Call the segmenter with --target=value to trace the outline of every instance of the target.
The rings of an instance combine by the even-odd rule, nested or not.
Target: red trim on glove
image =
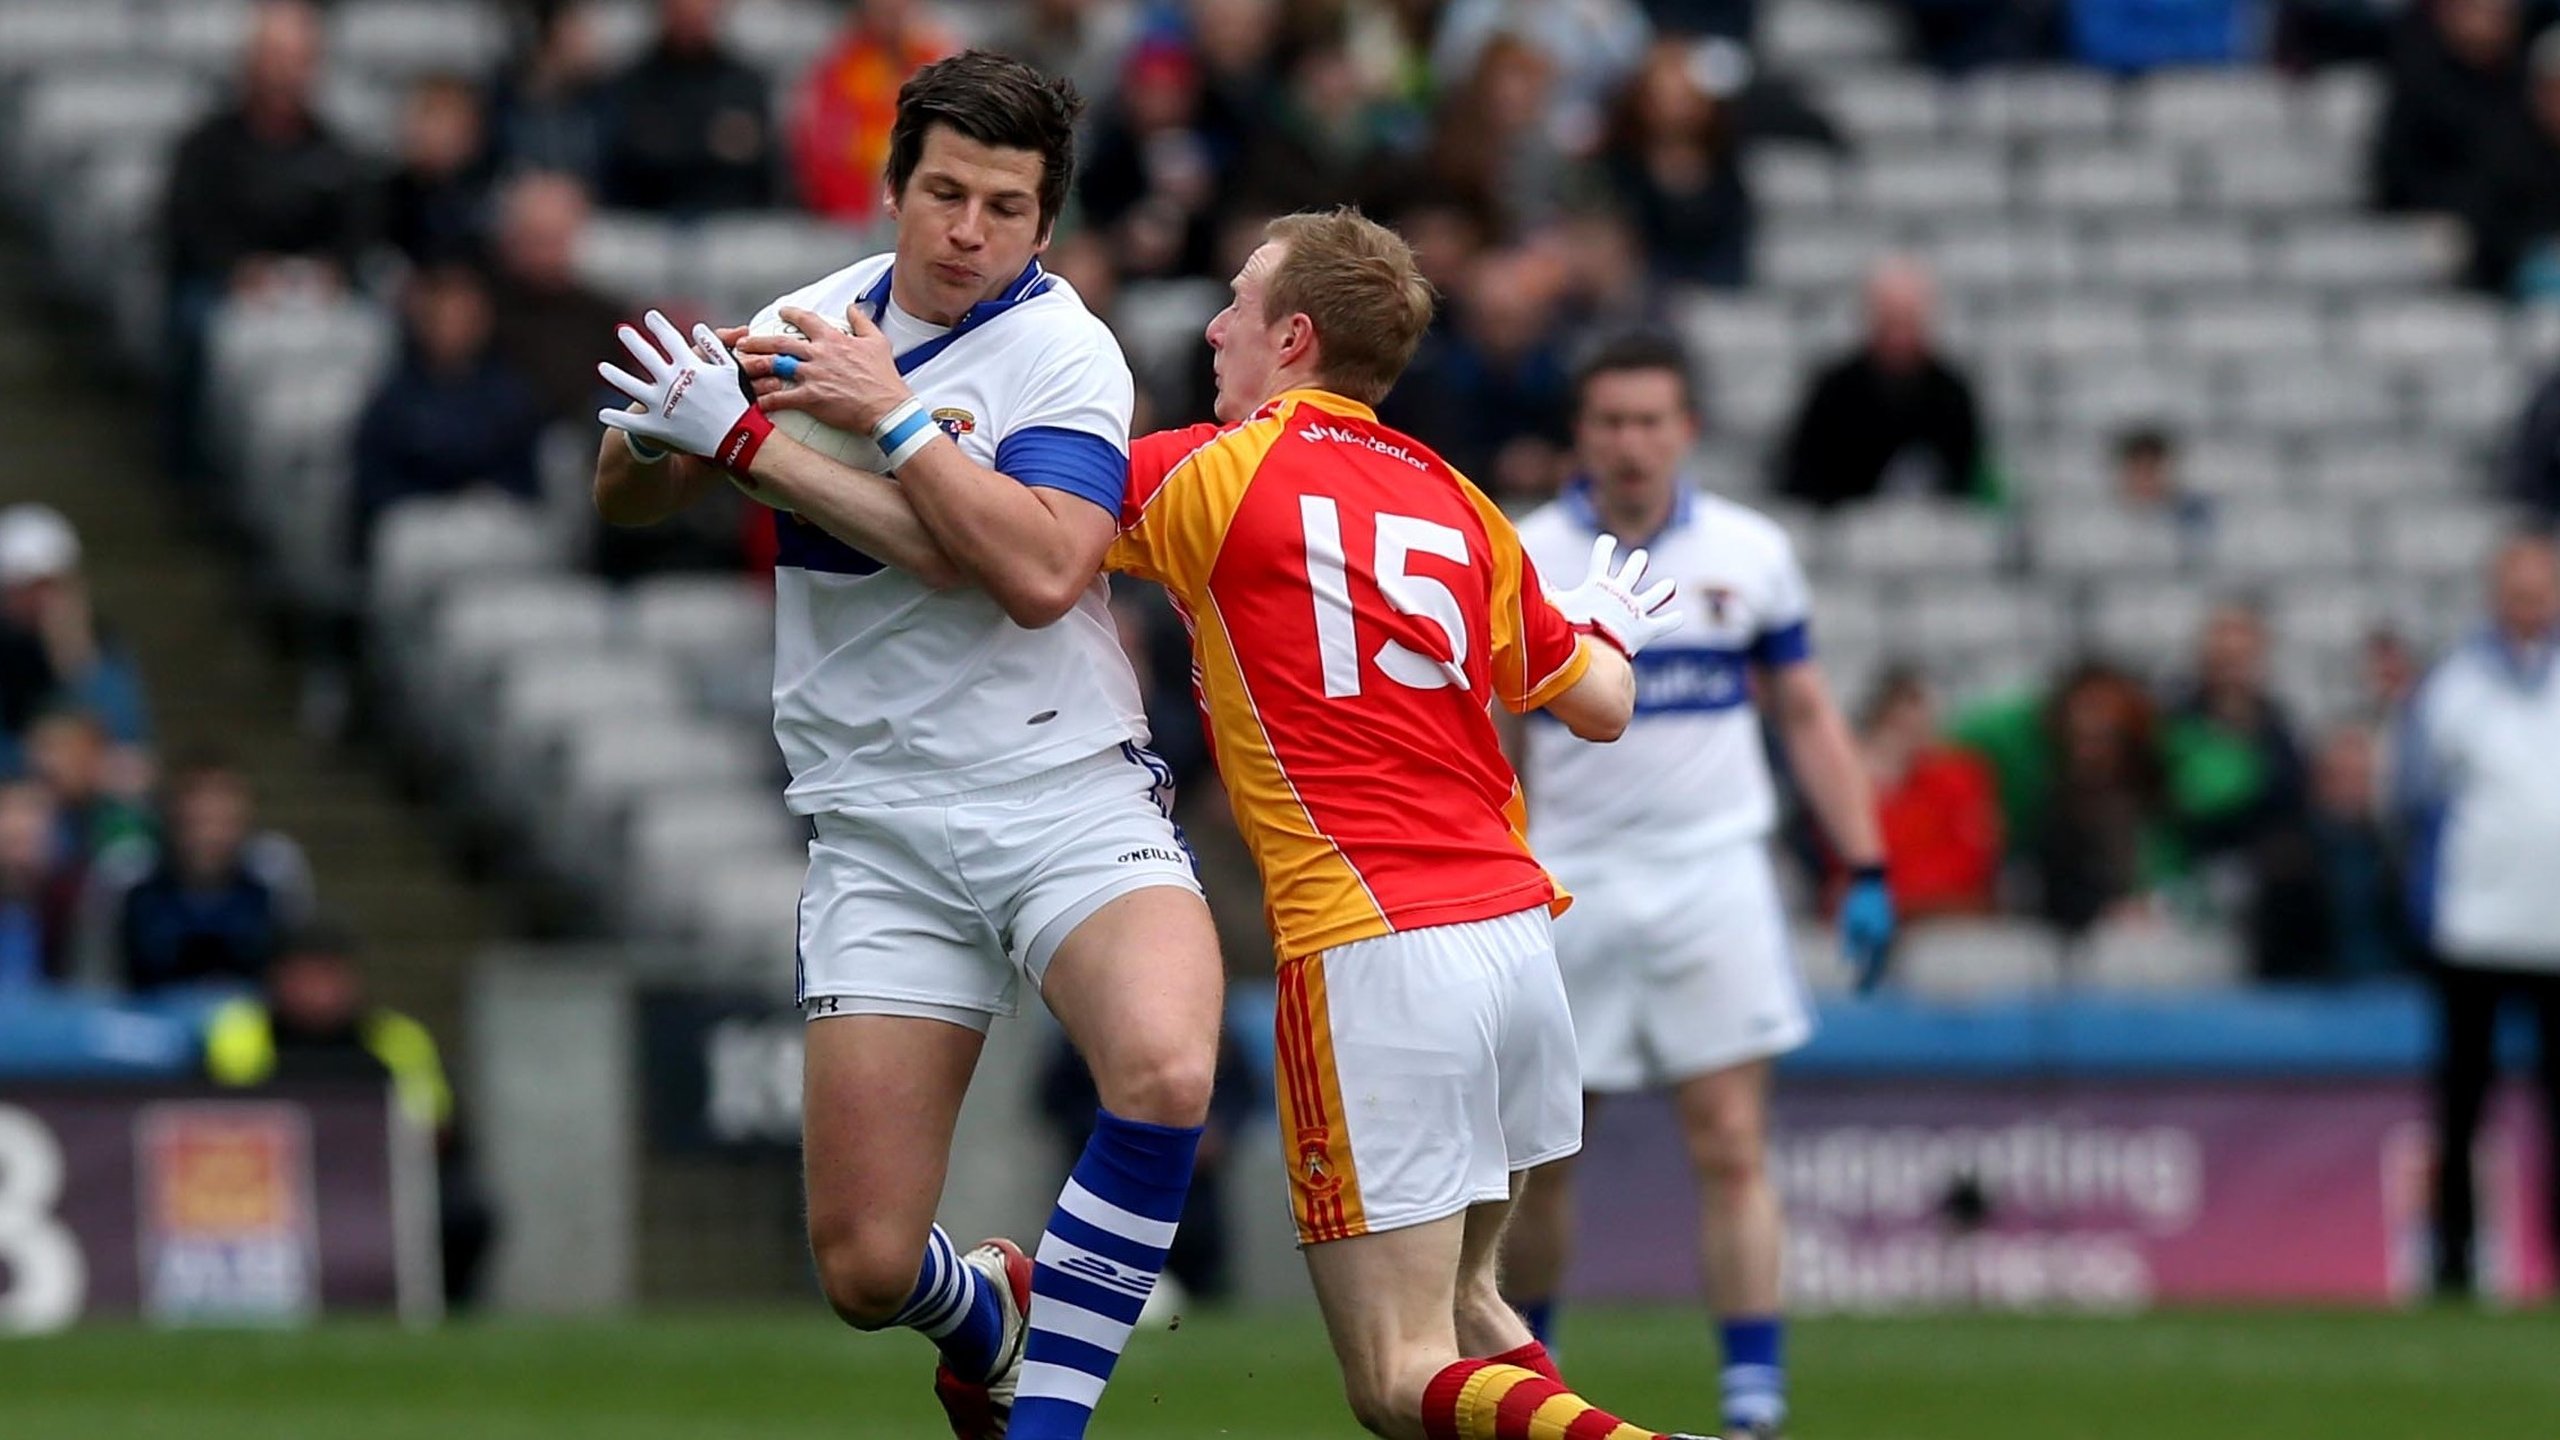
[[[739,479],[751,479],[750,468],[755,457],[774,430],[773,422],[752,402],[721,442],[713,458],[714,462]]]

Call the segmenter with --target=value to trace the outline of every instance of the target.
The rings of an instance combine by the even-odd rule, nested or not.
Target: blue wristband
[[[892,469],[910,455],[900,453],[923,432],[935,423],[918,401],[910,400],[900,407],[901,412],[893,412],[885,429],[875,431],[874,437]]]

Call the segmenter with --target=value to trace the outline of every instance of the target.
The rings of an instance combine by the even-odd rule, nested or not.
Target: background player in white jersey
[[[751,403],[727,336],[699,328],[689,342],[658,314],[622,337],[646,377],[605,368],[636,408],[607,412],[596,497],[608,521],[647,524],[690,504],[727,472],[778,509],[775,728],[793,776],[786,799],[814,828],[800,923],[799,989],[808,1017],[804,1133],[811,1242],[829,1301],[854,1327],[921,1329],[946,1357],[936,1384],[962,1436],[1079,1437],[1159,1271],[1186,1193],[1214,1067],[1222,984],[1214,934],[1167,800],[1099,574],[1125,491],[1133,383],[1116,343],[1070,288],[1038,267],[1072,174],[1076,95],[1017,62],[974,51],[921,70],[901,91],[887,175],[898,246],[783,298],[754,325],[876,350],[877,370],[843,365],[840,352],[784,338],[748,368],[805,383]],[[1028,975],[1092,1066],[1104,1108],[1032,1264],[1002,1241],[961,1256],[933,1222],[956,1117],[991,1017],[1013,1012],[1019,976]],[[777,431],[764,414],[868,379],[869,469],[857,469]],[[917,518],[947,496],[969,502],[975,525],[941,546]],[[666,459],[657,446],[718,460]]]
[[[1653,576],[1677,581],[1686,624],[1678,638],[1638,655],[1636,718],[1614,746],[1589,745],[1552,724],[1533,723],[1523,741],[1533,847],[1579,900],[1555,927],[1588,1091],[1593,1095],[1670,1086],[1700,1183],[1707,1296],[1722,1325],[1726,1434],[1773,1434],[1785,1411],[1778,1305],[1783,1216],[1763,1157],[1771,1060],[1807,1040],[1813,1024],[1793,962],[1766,843],[1777,814],[1753,692],[1775,722],[1793,773],[1854,878],[1840,915],[1844,947],[1867,982],[1880,971],[1894,923],[1872,793],[1850,731],[1811,655],[1807,587],[1782,529],[1759,513],[1693,488],[1683,468],[1700,435],[1691,368],[1672,341],[1635,335],[1605,345],[1578,376],[1576,441],[1581,474],[1563,497],[1522,522],[1522,542],[1552,584],[1578,581],[1595,535],[1649,549]],[[1549,1338],[1570,1226],[1570,1162],[1534,1175],[1506,1239],[1505,1285],[1542,1341]]]

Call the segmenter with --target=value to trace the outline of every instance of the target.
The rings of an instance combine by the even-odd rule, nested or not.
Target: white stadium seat
[[[2048,929],[2032,922],[2005,920],[1938,920],[1912,925],[1902,939],[1894,965],[1894,984],[1926,999],[1961,1000],[2049,990],[2059,985],[2062,975],[2060,946]]]
[[[2090,216],[2159,213],[2176,209],[2184,187],[2177,158],[2169,152],[2148,148],[2058,145],[2042,148],[2028,165],[2020,194],[2027,206],[2062,214]]]
[[[1957,129],[1989,138],[2009,140],[2061,140],[2104,141],[2116,132],[2119,109],[2116,83],[2103,75],[2083,69],[1989,69],[1976,73],[1953,95],[1951,111]]]

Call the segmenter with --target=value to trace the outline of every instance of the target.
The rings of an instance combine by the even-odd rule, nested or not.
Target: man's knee
[[[1711,1188],[1724,1189],[1739,1188],[1758,1183],[1765,1173],[1765,1137],[1757,1116],[1741,1106],[1718,1106],[1696,1117],[1687,1129],[1692,1161],[1702,1181]]]
[[[1205,1122],[1216,1072],[1214,1038],[1204,1043],[1188,1042],[1131,1048],[1096,1071],[1096,1084],[1104,1107],[1122,1119],[1174,1127],[1191,1127]]]
[[[884,1328],[898,1315],[914,1292],[924,1259],[921,1237],[912,1239],[869,1232],[856,1225],[813,1227],[811,1237],[813,1258],[823,1292],[834,1311],[847,1325],[864,1331]]]

